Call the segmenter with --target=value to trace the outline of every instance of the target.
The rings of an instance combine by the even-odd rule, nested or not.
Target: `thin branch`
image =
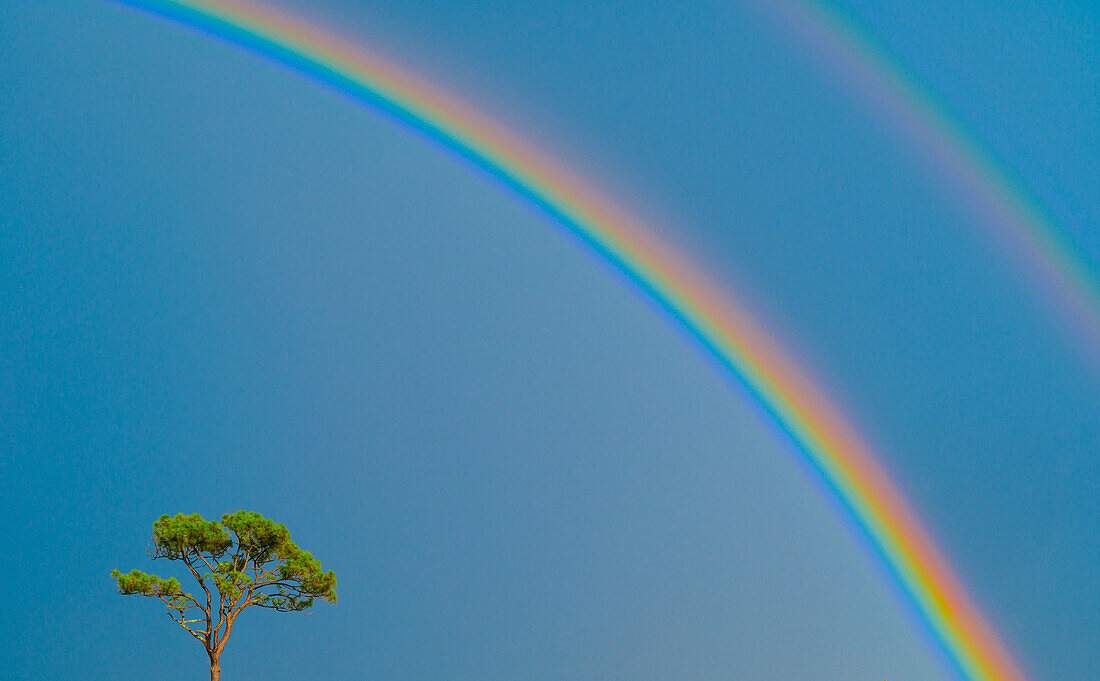
[[[221,628],[224,621],[225,596],[222,592],[221,588],[217,588],[219,599],[219,621],[212,631],[212,635],[216,635],[217,631]],[[211,572],[212,577],[217,574],[217,571],[197,548],[192,547],[196,555],[207,567]]]
[[[192,605],[185,606],[188,608],[197,607],[202,608],[201,604],[191,595],[181,591],[180,593],[174,595],[173,597],[179,597],[184,598],[191,601]]]
[[[240,540],[240,535],[234,531],[234,535],[236,539],[237,549],[233,561],[234,569],[239,572],[243,572],[247,564],[249,556],[249,552],[242,544]]]
[[[173,616],[170,612],[166,612],[170,619],[178,624],[187,631],[195,638],[206,644],[206,640],[203,636],[208,633],[204,631],[197,632],[187,625],[190,623],[206,621],[204,620],[190,620],[184,619],[181,614],[179,619]],[[161,600],[165,600],[162,596]]]
[[[212,601],[212,596],[205,582],[199,573],[192,564],[185,552],[184,552],[181,559],[198,582],[206,595],[206,607],[198,606],[203,610],[206,615],[206,620],[207,628],[205,632],[206,636],[204,643],[209,651],[210,647],[210,635],[213,629],[213,624],[211,615]]]
[[[211,594],[203,578],[185,554],[182,558],[182,560],[197,581],[203,589],[207,597],[207,609],[209,610],[211,603]]]
[[[197,548],[192,547],[197,557],[202,560],[211,572],[213,575],[217,572],[216,570]]]

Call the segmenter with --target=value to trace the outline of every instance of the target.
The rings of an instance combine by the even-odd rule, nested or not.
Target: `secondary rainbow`
[[[655,238],[653,231],[612,204],[588,184],[489,119],[425,81],[357,45],[275,9],[246,0],[115,0],[214,34],[283,63],[382,110],[449,147],[546,211],[639,285],[701,341],[747,387],[799,447],[864,532],[952,663],[965,678],[981,681],[1023,681],[1024,676],[965,592],[943,557],[868,448],[827,397],[730,295],[712,285],[687,261]]]
[[[942,186],[973,214],[972,223],[985,230],[993,241],[1030,274],[1030,280],[1044,295],[1050,307],[1060,313],[1096,373],[1100,374],[1100,288],[1093,272],[1040,207],[984,147],[946,112],[943,106],[863,30],[839,10],[820,3],[801,0],[760,3],[813,54],[815,63],[824,65],[873,108],[878,109],[914,152],[936,170]]]

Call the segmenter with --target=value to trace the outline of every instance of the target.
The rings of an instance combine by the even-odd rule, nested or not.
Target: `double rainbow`
[[[786,431],[857,522],[962,676],[977,681],[1024,681],[1023,674],[968,597],[941,554],[868,448],[828,399],[730,295],[707,282],[691,264],[655,238],[654,232],[595,192],[591,186],[483,115],[410,73],[353,43],[274,9],[246,0],[115,0],[186,24],[263,54],[381,110],[436,140],[492,175],[562,223],[646,291],[696,336],[745,386]]]

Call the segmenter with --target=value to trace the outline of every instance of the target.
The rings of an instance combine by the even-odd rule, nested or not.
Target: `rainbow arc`
[[[789,435],[868,538],[935,639],[963,677],[977,681],[1022,681],[1026,678],[960,584],[943,555],[879,464],[876,456],[826,395],[729,292],[718,289],[693,265],[657,238],[655,231],[617,207],[586,182],[482,114],[424,80],[356,44],[279,10],[247,0],[114,0],[188,25],[265,55],[383,111],[461,155],[548,213],[641,287],[697,337],[754,396]]]

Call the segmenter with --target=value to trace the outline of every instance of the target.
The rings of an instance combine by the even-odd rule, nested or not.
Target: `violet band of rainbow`
[[[477,111],[411,73],[334,34],[268,6],[245,0],[112,0],[165,17],[261,53],[383,111],[426,134],[484,170],[552,216],[642,288],[690,331],[753,395],[788,434],[862,530],[953,665],[966,678],[976,681],[1025,681],[1023,673],[965,591],[937,547],[869,449],[830,400],[729,293],[713,286],[699,270],[657,238],[654,231],[616,207],[587,183]]]

